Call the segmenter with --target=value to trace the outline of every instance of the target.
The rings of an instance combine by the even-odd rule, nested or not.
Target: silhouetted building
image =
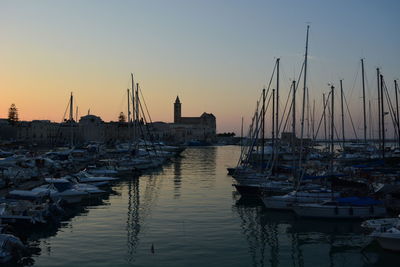
[[[135,137],[133,133],[133,124],[126,122],[104,122],[100,117],[93,115],[82,116],[78,123],[74,120],[66,120],[61,123],[52,122],[47,120],[20,121],[14,124],[10,124],[7,119],[0,119],[0,140],[14,141],[32,144],[43,145],[67,145],[71,144],[76,145],[92,142],[113,143],[131,141],[135,138],[157,141],[163,141],[169,143],[184,143],[188,141],[196,140],[210,142],[216,141],[216,119],[213,114],[204,112],[200,117],[182,117],[182,104],[177,96],[174,106],[174,123],[156,122],[147,124],[139,123],[136,127],[148,127],[148,131],[142,128]]]

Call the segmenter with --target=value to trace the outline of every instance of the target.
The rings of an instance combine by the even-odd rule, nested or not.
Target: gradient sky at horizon
[[[126,90],[130,85],[131,71],[140,84],[153,120],[171,122],[173,118],[173,102],[178,94],[182,103],[183,116],[198,116],[204,112],[214,113],[217,118],[218,132],[240,132],[241,116],[247,126],[249,122],[262,89],[268,83],[276,57],[281,58],[281,107],[285,102],[291,80],[298,75],[304,56],[306,24],[310,23],[309,77],[310,99],[315,99],[317,113],[320,113],[322,92],[328,92],[328,82],[339,86],[339,79],[343,79],[344,87],[357,132],[362,129],[360,59],[365,58],[368,97],[374,109],[376,98],[376,66],[381,68],[389,89],[393,91],[393,80],[400,77],[399,1],[340,0],[336,1],[234,1],[186,1],[182,0],[156,1],[0,1],[0,93],[0,118],[6,118],[11,103],[16,103],[21,120],[46,119],[61,121],[72,90],[81,115],[91,112],[106,121],[116,120],[121,111],[126,112]]]

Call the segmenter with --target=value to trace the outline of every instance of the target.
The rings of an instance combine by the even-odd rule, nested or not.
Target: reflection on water
[[[174,198],[179,199],[181,193],[180,192],[182,175],[181,174],[181,165],[182,159],[183,158],[180,157],[176,158],[173,164],[174,168],[174,181],[173,179],[174,185]]]
[[[136,257],[137,247],[140,240],[140,233],[144,230],[142,226],[146,224],[146,218],[151,214],[152,207],[157,199],[159,190],[161,189],[161,184],[159,181],[158,176],[154,176],[153,174],[149,174],[140,179],[134,179],[127,181],[128,189],[128,207],[126,227],[127,233],[127,261],[131,263],[135,261]]]
[[[374,243],[370,244],[370,239],[363,234],[359,221],[334,221],[298,218],[293,212],[267,210],[263,208],[262,203],[257,200],[246,198],[241,198],[235,202],[234,208],[241,220],[241,230],[247,241],[249,252],[252,256],[252,266],[343,266],[349,264],[356,266],[398,266],[393,260],[399,260],[399,256],[378,248]]]
[[[232,178],[226,175],[226,167],[235,165],[240,152],[239,146],[190,148],[161,169],[141,176],[122,179],[103,197],[73,208],[60,220],[46,226],[33,229],[23,229],[24,239],[32,248],[31,256],[18,266],[30,265],[41,266],[189,266],[252,266],[256,267],[269,266],[396,266],[400,259],[398,254],[383,251],[376,243],[369,244],[369,239],[362,233],[358,222],[306,220],[298,218],[292,213],[265,210],[259,200],[240,197],[232,186]],[[150,249],[154,243],[154,254]]]
[[[184,179],[188,176],[194,179],[199,179],[193,182],[200,182],[199,186],[203,188],[210,188],[214,186],[216,175],[216,161],[217,151],[218,147],[200,147],[198,148],[188,148],[188,152],[191,152],[185,154],[185,158],[181,166],[183,170],[182,175]]]
[[[134,257],[136,250],[137,244],[139,240],[140,225],[139,210],[140,205],[139,184],[139,179],[135,179],[128,182],[128,207],[126,227],[127,233],[128,260],[128,262],[134,261]]]

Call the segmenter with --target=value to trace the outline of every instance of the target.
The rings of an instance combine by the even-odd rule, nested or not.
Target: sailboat
[[[265,207],[269,209],[280,209],[291,210],[294,204],[301,203],[310,203],[321,202],[329,199],[333,196],[334,197],[339,197],[341,193],[333,192],[329,189],[316,185],[311,184],[301,185],[301,179],[304,174],[305,173],[301,173],[296,175],[301,177],[297,183],[295,180],[295,186],[297,189],[285,195],[277,196],[270,196],[266,195],[261,198],[263,202]],[[305,57],[304,62],[304,72],[303,79],[304,83],[303,90],[303,109],[301,123],[301,131],[299,165],[299,170],[302,170],[303,148],[304,116],[305,102],[307,86],[306,84],[307,78],[307,68],[308,50],[308,46],[309,26],[307,26],[306,45]],[[295,133],[295,112],[293,108],[293,136]],[[292,148],[293,152],[294,154],[294,148]],[[295,103],[295,98],[293,96],[294,100]]]
[[[320,203],[298,203],[292,207],[293,211],[300,217],[327,218],[354,219],[378,217],[386,216],[386,209],[381,201],[366,197],[363,198],[357,197],[339,198],[332,195],[330,199]],[[333,173],[334,142],[334,87],[332,84],[331,89],[331,138],[331,157],[330,168],[331,176]]]

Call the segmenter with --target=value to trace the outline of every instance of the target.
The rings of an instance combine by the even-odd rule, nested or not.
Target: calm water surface
[[[362,234],[358,222],[333,222],[297,219],[292,213],[265,211],[257,201],[241,198],[232,187],[232,178],[226,174],[226,167],[235,165],[239,155],[239,147],[227,146],[219,147],[189,148],[160,171],[142,176],[138,179],[124,179],[113,186],[110,194],[101,200],[71,211],[71,218],[56,227],[36,230],[28,236],[28,243],[37,250],[28,263],[39,266],[235,266],[400,266],[400,255],[383,251],[374,243],[368,245],[369,239]]]

